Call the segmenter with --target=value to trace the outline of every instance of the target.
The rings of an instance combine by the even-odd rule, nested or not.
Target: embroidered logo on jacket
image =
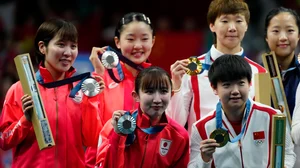
[[[80,103],[82,102],[83,97],[83,93],[80,89],[76,94],[74,98],[73,99],[75,102]]]
[[[113,82],[109,84],[108,87],[110,89],[117,87],[119,84],[115,82]]]
[[[256,132],[253,132],[253,136],[254,142],[257,146],[259,146],[264,143],[265,139],[265,135],[264,131],[260,131]]]
[[[165,156],[168,152],[170,148],[172,141],[171,140],[163,139],[163,137],[160,141],[160,147],[159,152],[160,150],[160,155]]]

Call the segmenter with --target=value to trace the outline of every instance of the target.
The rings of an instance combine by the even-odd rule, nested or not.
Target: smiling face
[[[287,58],[294,57],[294,51],[298,43],[299,39],[299,29],[297,25],[296,20],[294,16],[287,12],[282,12],[276,15],[271,19],[267,28],[267,33],[266,40],[271,51],[274,51],[277,57]]]
[[[142,112],[148,115],[152,121],[159,119],[162,114],[163,114],[169,103],[171,98],[171,93],[172,87],[170,75],[164,70],[161,68],[153,66],[146,68],[139,73],[135,80],[135,89],[133,93],[132,94],[136,101],[141,103],[140,104],[140,108]]]
[[[240,111],[242,111],[248,98],[250,87],[250,83],[249,83],[247,78],[246,77],[239,80],[236,80],[227,82],[223,82],[219,81],[216,88],[213,88],[214,92],[218,95],[222,104],[222,108],[223,108],[225,112]]]
[[[170,87],[164,86],[160,88],[149,88],[144,90],[140,90],[139,94],[135,96],[137,97],[136,98],[140,103],[140,107],[142,111],[150,117],[150,119],[154,120],[158,118],[163,114],[169,103],[171,96],[171,91]]]
[[[217,18],[214,23],[215,24],[210,24],[210,30],[215,33],[216,33],[216,48],[223,53],[232,54],[239,52],[242,39],[244,38],[245,33],[247,30],[248,26],[244,15],[240,14],[223,14]]]
[[[68,71],[73,64],[78,54],[78,52],[77,43],[71,41],[65,40],[61,40],[59,36],[55,36],[54,38],[50,40],[48,46],[46,47],[43,41],[39,41],[39,46],[40,52],[44,54],[45,55],[45,59],[44,64],[45,66],[52,75],[55,74],[60,74],[65,72]]]
[[[144,22],[138,21],[133,21],[123,26],[122,32],[120,34],[120,38],[116,37],[115,36],[115,41],[116,45],[121,51],[124,56],[136,64],[140,64],[146,61],[148,58],[151,52],[155,39],[153,36],[153,32],[149,25]]]

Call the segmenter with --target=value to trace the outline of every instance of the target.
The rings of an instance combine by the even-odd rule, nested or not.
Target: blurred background
[[[187,58],[191,56],[197,56],[206,52],[211,47],[213,39],[206,20],[206,16],[210,0],[174,0],[170,1],[162,0],[153,0],[149,1],[143,0],[0,0],[0,108],[0,113],[2,108],[5,95],[9,87],[18,80],[18,76],[13,59],[17,54],[28,53],[33,57],[33,42],[36,30],[41,23],[47,19],[53,17],[60,17],[73,22],[77,26],[79,33],[79,55],[74,65],[78,69],[78,73],[89,71],[93,71],[92,66],[88,59],[90,53],[93,46],[101,47],[109,45],[115,47],[113,39],[115,27],[117,23],[126,12],[140,12],[144,13],[149,17],[155,28],[156,32],[156,41],[150,58],[150,62],[155,65],[160,66],[169,71],[170,65],[179,59]],[[246,0],[249,6],[250,12],[250,23],[242,45],[246,52],[246,56],[257,62],[260,62],[260,55],[266,51],[266,44],[264,40],[264,20],[266,13],[275,7],[282,6],[300,11],[300,0]],[[0,168],[5,167],[10,167],[11,163],[11,151],[4,152],[0,150]]]

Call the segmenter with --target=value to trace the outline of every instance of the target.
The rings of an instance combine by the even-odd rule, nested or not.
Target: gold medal
[[[218,147],[222,147],[226,145],[229,140],[229,136],[228,131],[219,128],[219,129],[214,130],[210,135],[210,139],[215,139],[218,144],[219,142],[220,146]]]
[[[197,59],[199,58],[194,57],[190,57],[189,60],[189,64],[187,66],[188,70],[189,69],[186,73],[192,76],[192,75],[196,75],[200,73],[201,73],[202,69],[202,63]]]

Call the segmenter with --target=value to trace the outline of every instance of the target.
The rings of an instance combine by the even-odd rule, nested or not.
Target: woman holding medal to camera
[[[97,147],[98,135],[101,128],[98,113],[98,101],[97,94],[104,88],[104,84],[102,80],[97,81],[89,76],[80,80],[71,77],[76,71],[72,66],[78,54],[78,47],[77,42],[78,36],[76,28],[72,23],[59,19],[51,19],[41,24],[36,33],[34,46],[35,46],[36,57],[39,63],[38,70],[36,74],[41,99],[44,105],[45,112],[47,116],[55,145],[41,150],[39,148],[31,119],[35,98],[28,95],[24,95],[20,81],[12,85],[7,93],[0,119],[0,147],[5,150],[13,148],[13,160],[12,167],[34,167],[38,168],[61,167],[85,167],[84,146]],[[90,90],[89,94],[83,91],[85,87],[88,87],[93,84],[97,90]],[[90,80],[94,83],[85,83]]]
[[[151,65],[147,60],[150,54],[155,41],[155,33],[151,21],[145,14],[133,12],[124,15],[120,20],[116,27],[114,40],[117,48],[121,51],[121,53],[108,46],[100,48],[96,47],[93,47],[90,57],[90,59],[93,64],[96,73],[101,75],[105,83],[106,88],[100,96],[99,103],[99,113],[102,125],[104,125],[111,117],[114,111],[119,110],[132,110],[137,109],[138,103],[132,98],[131,93],[134,89],[134,81],[139,71]],[[92,167],[95,165],[96,149],[88,148],[86,152],[86,156],[87,166]],[[117,58],[111,59],[111,55],[115,55],[116,57]],[[118,64],[117,60],[118,56],[121,61]],[[99,56],[102,58],[100,62]],[[113,68],[112,67],[117,65],[117,67]]]
[[[161,68],[152,66],[141,71],[135,79],[135,88],[131,95],[139,104],[138,109],[133,111],[116,110],[112,115],[111,120],[102,128],[108,131],[98,149],[97,156],[97,166],[107,168],[114,168],[119,167],[130,168],[135,167],[154,168],[161,167],[184,168],[186,167],[189,160],[189,137],[187,131],[175,121],[171,119],[165,114],[165,110],[167,107],[171,97],[172,87],[172,83],[169,74]],[[100,137],[104,137],[102,133]]]
[[[223,55],[215,60],[209,69],[208,76],[213,92],[221,99],[216,103],[215,110],[211,112],[205,117],[193,124],[191,138],[191,156],[188,168],[189,167],[252,167],[257,167],[264,168],[270,167],[271,151],[271,138],[278,138],[271,135],[272,121],[272,116],[276,114],[281,114],[281,112],[269,106],[264,105],[254,101],[249,97],[249,93],[252,74],[251,68],[247,61],[238,55]],[[296,156],[293,151],[294,147],[287,125],[286,128],[286,137],[280,142],[285,142],[285,149],[283,149],[285,154],[284,164],[286,168],[292,168],[296,160]],[[278,147],[275,151],[279,152]]]
[[[216,59],[225,53],[228,54],[235,54],[244,57],[249,63],[252,69],[252,75],[262,72],[266,72],[265,69],[256,63],[245,57],[245,52],[242,47],[241,43],[247,30],[250,17],[248,6],[243,0],[213,0],[210,4],[208,11],[207,18],[211,32],[213,33],[214,39],[214,43],[208,52],[198,57],[177,61],[170,67],[175,91],[167,111],[167,114],[178,122],[183,126],[187,124],[189,133],[190,133],[192,124],[201,118],[205,116],[214,109],[215,105],[218,101],[218,96],[216,96],[210,88],[210,84],[207,75],[209,67],[214,61]],[[252,84],[251,87],[250,97],[254,98],[254,89]],[[199,68],[195,68],[195,66],[189,66],[197,64]]]

